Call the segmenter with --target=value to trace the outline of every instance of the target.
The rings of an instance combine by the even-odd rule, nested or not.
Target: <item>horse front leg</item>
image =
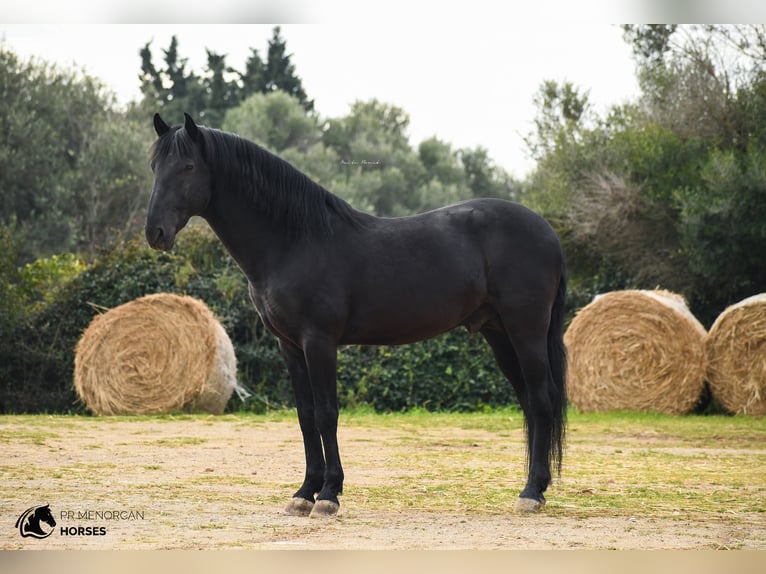
[[[324,483],[325,463],[322,447],[322,440],[316,425],[314,410],[314,401],[304,354],[302,350],[285,341],[279,340],[279,347],[286,364],[295,395],[297,411],[304,444],[306,467],[304,482],[285,509],[285,514],[295,516],[309,516],[315,504],[315,494],[321,490]]]
[[[311,517],[328,517],[336,515],[340,506],[338,496],[342,493],[344,476],[340,458],[337,436],[338,416],[338,408],[336,378],[337,360],[337,345],[330,339],[317,336],[309,336],[304,341],[304,351],[314,402],[314,420],[324,448],[325,469],[323,484],[311,513]]]

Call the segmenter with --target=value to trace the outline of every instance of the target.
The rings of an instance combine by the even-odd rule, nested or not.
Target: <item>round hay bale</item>
[[[200,410],[216,414],[222,413],[236,385],[236,360],[232,344],[224,329],[204,303],[190,297],[170,294],[157,294],[146,296],[119,306],[95,317],[78,341],[75,357],[74,384],[77,395],[96,415],[149,414]]]
[[[712,326],[706,341],[706,348],[708,360],[707,378],[713,395],[726,410],[734,414],[750,414],[760,416],[766,415],[766,292],[748,298],[730,306],[721,313]]]
[[[611,292],[597,297],[578,312],[565,333],[565,342],[568,352],[568,398],[581,411],[633,410],[677,414],[689,413],[697,404],[704,388],[705,372],[705,329],[688,309],[682,296],[666,291],[627,290]]]

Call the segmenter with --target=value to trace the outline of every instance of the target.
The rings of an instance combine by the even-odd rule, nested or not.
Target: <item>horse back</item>
[[[411,217],[378,220],[373,227],[359,234],[354,241],[342,242],[346,248],[342,260],[349,262],[346,337],[349,343],[400,343],[428,338],[465,323],[483,307],[513,297],[523,300],[554,297],[561,266],[562,255],[556,234],[543,218],[521,205],[497,199],[482,199],[466,201]]]

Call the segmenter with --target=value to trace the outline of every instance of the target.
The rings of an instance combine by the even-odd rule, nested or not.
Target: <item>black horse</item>
[[[267,329],[276,336],[293,385],[306,456],[306,478],[285,511],[294,515],[331,516],[337,513],[344,480],[337,439],[336,349],[343,344],[404,344],[433,337],[460,325],[485,336],[503,373],[512,384],[524,413],[528,440],[528,480],[517,502],[517,510],[532,511],[541,508],[554,465],[560,470],[566,406],[565,380],[566,356],[562,335],[566,284],[563,252],[557,235],[543,218],[519,204],[497,199],[474,199],[410,217],[380,218],[361,213],[280,158],[238,135],[196,125],[187,113],[184,125],[169,127],[158,114],[153,117],[157,136],[150,163],[155,176],[145,233],[151,247],[168,251],[191,216],[201,216],[207,221],[248,278],[250,295]]]
[[[19,529],[19,532],[22,537],[30,537],[40,539],[46,538],[51,535],[56,524],[49,505],[33,507],[26,510],[16,521],[15,527]],[[46,532],[41,526],[42,521],[52,528]]]

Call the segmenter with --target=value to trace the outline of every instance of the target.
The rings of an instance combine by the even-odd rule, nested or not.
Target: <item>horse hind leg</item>
[[[528,447],[529,461],[527,482],[517,502],[516,510],[530,512],[540,510],[545,503],[544,493],[551,481],[551,464],[555,448],[554,437],[556,411],[551,392],[551,372],[548,358],[547,333],[535,336],[528,333],[524,335],[509,336],[515,350],[523,380],[526,404],[525,413],[528,432]]]
[[[526,416],[527,408],[527,401],[526,390],[523,377],[515,351],[506,332],[502,326],[495,323],[488,323],[481,329],[481,333],[491,348],[496,363],[505,377],[509,382],[514,390],[517,399],[522,410]]]
[[[496,363],[513,388],[525,418],[525,429],[527,441],[526,460],[528,477],[530,476],[534,441],[535,425],[530,423],[532,416],[525,381],[516,352],[507,334],[502,326],[498,327],[490,324],[480,331],[492,349]],[[544,499],[533,499],[521,497],[517,500],[516,511],[532,512],[540,510],[544,503]]]
[[[549,313],[529,306],[498,313],[504,330],[495,329],[487,333],[482,331],[492,347],[499,365],[513,385],[525,416],[527,435],[527,482],[515,506],[518,511],[531,512],[540,510],[545,503],[544,493],[551,481],[551,468],[559,443],[556,437],[558,410],[548,351]]]

